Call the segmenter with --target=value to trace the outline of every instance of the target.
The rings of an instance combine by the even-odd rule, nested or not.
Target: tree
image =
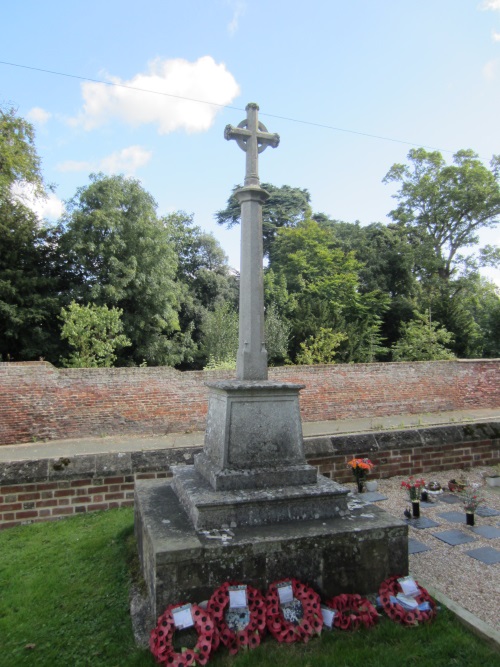
[[[14,184],[31,186],[33,194],[40,197],[45,196],[45,188],[40,167],[40,159],[35,148],[35,133],[32,124],[17,115],[15,109],[11,108],[4,109],[0,106],[0,203],[7,200],[12,201],[14,195],[13,188]]]
[[[437,321],[431,322],[430,313],[423,314],[415,313],[415,319],[403,326],[403,333],[401,337],[392,347],[394,361],[416,361],[439,360],[450,360],[456,358],[448,347],[453,339],[453,334],[440,325]]]
[[[90,185],[79,189],[70,203],[64,221],[67,228],[63,238],[64,250],[73,275],[71,297],[80,302],[118,308],[123,311],[124,332],[132,344],[128,353],[119,352],[118,364],[139,364],[145,361],[151,365],[177,364],[184,358],[184,334],[175,335],[179,330],[178,313],[180,288],[176,282],[177,258],[167,230],[156,214],[156,204],[152,196],[143,189],[138,181],[120,176],[106,176],[99,174],[90,176]]]
[[[212,365],[224,362],[232,362],[236,360],[238,345],[238,315],[228,302],[221,302],[216,305],[215,310],[206,312],[202,326],[202,348],[205,357]]]
[[[400,204],[390,214],[396,223],[404,227],[410,238],[414,238],[420,249],[420,260],[423,270],[428,273],[437,274],[442,278],[449,279],[472,260],[461,253],[478,242],[478,230],[493,227],[499,222],[500,208],[500,156],[493,156],[490,170],[481,162],[476,153],[470,150],[459,150],[453,157],[454,165],[447,165],[439,152],[429,152],[422,148],[409,150],[408,158],[412,165],[394,164],[384,178],[385,183],[396,182],[401,184],[400,190],[394,195]],[[496,255],[487,252],[475,260],[476,265],[482,261],[498,261]]]
[[[351,251],[346,253],[340,248],[331,229],[309,219],[300,223],[294,228],[283,228],[277,233],[270,268],[276,276],[273,280],[275,289],[284,279],[288,295],[293,295],[296,305],[289,317],[292,327],[291,358],[299,352],[301,342],[317,334],[320,328],[328,329],[348,335],[337,352],[341,361],[365,361],[380,343],[380,316],[387,307],[388,298],[379,291],[362,294],[360,290],[359,273],[362,265]],[[282,287],[280,293],[284,295]]]
[[[287,319],[279,315],[276,305],[272,304],[265,309],[265,339],[269,365],[275,365],[287,361],[288,357],[288,348],[291,332],[291,326]]]
[[[296,360],[298,364],[331,364],[335,363],[335,357],[340,344],[347,339],[347,335],[340,332],[335,332],[330,328],[325,328],[321,327],[316,335],[312,335],[305,341],[300,344],[300,350]]]
[[[93,304],[82,306],[73,301],[67,309],[62,308],[60,318],[63,322],[61,337],[68,340],[69,345],[75,349],[67,360],[63,360],[64,366],[81,368],[98,367],[111,367],[116,359],[115,351],[119,348],[130,346],[131,342],[123,333],[123,324],[120,319],[122,314],[121,309],[114,308],[110,309],[106,306],[97,306]]]
[[[57,315],[61,307],[61,263],[58,254],[58,241],[61,229],[45,227],[33,212],[23,201],[22,193],[29,189],[31,196],[45,197],[45,187],[40,169],[40,162],[34,143],[34,131],[31,124],[16,115],[15,109],[0,109],[0,359],[28,360],[37,359],[41,357],[56,361],[61,351],[57,325]]]
[[[278,229],[285,227],[293,227],[310,216],[311,212],[310,203],[310,195],[307,189],[296,188],[286,185],[279,187],[265,182],[262,186],[270,195],[268,201],[264,203],[262,212],[263,222],[263,234],[264,256],[270,256],[273,242]],[[217,224],[226,225],[229,229],[240,222],[240,206],[234,194],[242,185],[236,185],[233,189],[231,195],[228,200],[226,208],[216,213]]]
[[[181,332],[191,331],[191,344],[184,347],[191,353],[185,354],[182,366],[186,368],[202,366],[206,362],[201,343],[203,322],[207,311],[213,311],[219,303],[227,302],[230,308],[236,308],[238,300],[238,285],[235,275],[231,273],[226,256],[218,242],[213,236],[202,231],[199,227],[194,225],[192,216],[180,211],[168,215],[162,219],[178,259],[176,279],[181,291],[179,298],[179,320]]]

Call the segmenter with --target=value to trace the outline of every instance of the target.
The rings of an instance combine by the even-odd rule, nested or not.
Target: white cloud
[[[127,176],[131,176],[141,167],[147,164],[153,155],[152,151],[149,151],[138,145],[134,145],[115,152],[95,162],[70,160],[57,165],[57,170],[61,172],[75,172],[82,171],[91,172],[95,171],[109,174],[122,173]]]
[[[231,20],[228,25],[228,30],[231,35],[234,35],[237,30],[239,26],[239,21],[240,17],[245,13],[246,7],[245,3],[241,0],[237,0],[235,1],[229,0],[229,5],[233,10],[233,14]]]
[[[54,220],[60,217],[64,212],[64,203],[53,193],[49,193],[46,198],[37,197],[31,184],[24,182],[15,182],[12,187],[12,192],[15,198],[20,201],[29,208],[40,218],[46,218],[50,220]]]
[[[483,1],[479,7],[482,10],[487,10],[500,11],[500,0],[483,0]]]
[[[230,103],[240,92],[239,86],[224,64],[217,64],[211,56],[205,56],[192,63],[182,59],[163,60],[157,59],[149,63],[147,72],[138,74],[128,81],[123,81],[117,77],[108,77],[109,81],[120,85],[112,86],[88,82],[81,85],[84,102],[83,110],[71,122],[82,125],[88,131],[114,119],[118,119],[133,126],[150,123],[157,125],[159,134],[166,134],[182,128],[189,133],[205,131],[212,125],[219,108]],[[130,89],[131,87],[162,94],[155,94]],[[207,104],[189,100],[199,100],[215,103]]]
[[[497,32],[493,31],[492,35],[493,41],[498,42],[500,41],[500,32]]]
[[[26,116],[29,121],[42,125],[44,124],[51,118],[52,114],[40,107],[35,107],[27,112]]]
[[[123,173],[126,175],[132,175],[139,168],[147,164],[151,158],[153,153],[144,149],[140,146],[131,146],[114,153],[101,160],[98,169],[106,173]]]
[[[499,66],[500,60],[498,59],[494,59],[489,61],[484,65],[482,70],[483,76],[486,80],[491,81],[495,80],[497,76],[497,71]]]

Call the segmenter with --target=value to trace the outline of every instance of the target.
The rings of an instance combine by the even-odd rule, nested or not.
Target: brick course
[[[234,372],[210,371],[182,372],[166,367],[150,368],[58,369],[46,362],[4,363],[0,364],[0,445],[37,441],[111,435],[161,435],[166,433],[204,430],[207,410],[207,394],[206,381],[234,377]],[[292,366],[270,369],[270,379],[285,382],[298,382],[306,385],[300,398],[302,418],[305,422],[364,417],[371,417],[481,408],[495,408],[500,406],[500,360],[461,360],[437,362],[353,364],[344,365]]]

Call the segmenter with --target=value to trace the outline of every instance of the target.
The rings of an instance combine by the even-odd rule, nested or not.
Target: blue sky
[[[160,213],[182,210],[194,214],[195,223],[216,235],[234,267],[239,265],[239,231],[217,227],[213,213],[224,207],[232,187],[244,179],[244,155],[235,143],[223,140],[224,126],[241,122],[247,102],[258,102],[261,122],[281,136],[281,145],[260,155],[260,180],[309,189],[314,210],[345,221],[386,222],[397,186],[380,182],[394,162],[404,162],[411,143],[440,149],[449,161],[454,151],[472,147],[487,163],[500,149],[500,0],[309,0],[145,0],[140,3],[127,0],[45,0],[24,0],[2,6],[2,35],[0,61],[25,67],[0,64],[0,102],[12,104],[35,124],[44,177],[56,185],[55,197],[47,203],[45,213],[54,216],[79,187],[87,184],[89,172],[123,173],[138,178],[158,203]],[[75,76],[178,95],[174,97],[81,81]],[[485,242],[500,244],[499,228],[482,235]],[[59,76],[28,68],[36,68],[73,75]],[[215,104],[179,100],[182,96]],[[500,272],[491,275],[500,283]]]

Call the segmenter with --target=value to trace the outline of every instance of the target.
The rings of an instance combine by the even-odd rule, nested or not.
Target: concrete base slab
[[[392,574],[408,574],[408,528],[405,523],[393,517],[376,505],[371,505],[369,515],[365,507],[347,512],[344,517],[304,521],[298,520],[268,525],[238,527],[224,531],[196,531],[191,523],[170,483],[164,480],[137,480],[135,490],[135,527],[142,569],[148,590],[152,617],[156,618],[168,604],[187,601],[198,602],[207,599],[225,580],[240,580],[264,591],[271,582],[279,578],[296,577],[307,583],[326,598],[344,592],[367,594],[376,593],[380,582]]]
[[[259,525],[277,523],[285,521],[321,519],[346,516],[348,489],[321,475],[317,476],[316,483],[265,489],[260,488],[220,491],[215,491],[206,479],[199,474],[193,466],[176,466],[172,468],[173,478],[172,486],[196,530],[219,528],[224,525]]]

